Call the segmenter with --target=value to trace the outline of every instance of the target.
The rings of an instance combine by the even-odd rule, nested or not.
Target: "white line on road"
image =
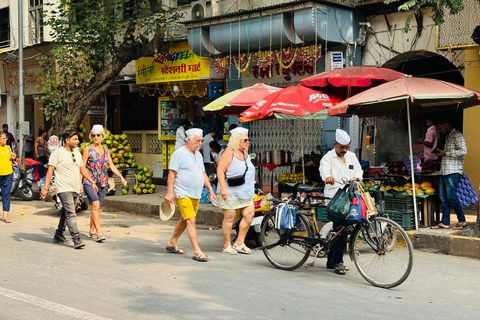
[[[30,295],[3,288],[0,287],[0,295],[13,299],[21,301],[46,309],[68,316],[70,318],[82,319],[95,320],[112,320],[109,318],[103,317],[87,312],[73,308],[47,300]]]

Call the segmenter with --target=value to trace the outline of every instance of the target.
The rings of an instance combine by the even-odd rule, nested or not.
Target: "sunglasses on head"
[[[100,137],[103,135],[101,134],[91,134],[92,137]]]
[[[72,159],[75,164],[76,160],[76,159],[73,152],[72,153]]]

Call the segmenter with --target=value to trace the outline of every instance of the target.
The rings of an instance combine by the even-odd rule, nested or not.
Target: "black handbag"
[[[227,180],[227,184],[231,187],[239,186],[245,184],[245,177],[248,170],[248,166],[246,160],[245,153],[244,155],[244,159],[246,168],[244,173],[245,174],[232,177],[225,179]]]

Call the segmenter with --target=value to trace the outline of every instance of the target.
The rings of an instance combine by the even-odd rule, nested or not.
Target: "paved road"
[[[51,203],[13,201],[10,224],[0,223],[0,251],[2,270],[0,277],[0,319],[285,319],[477,319],[480,309],[478,300],[480,289],[480,261],[476,260],[415,251],[414,269],[409,279],[399,287],[390,290],[375,288],[363,280],[349,260],[345,262],[353,269],[345,276],[339,276],[324,267],[325,259],[318,260],[314,268],[288,272],[275,269],[267,262],[262,253],[255,251],[253,255],[226,256],[219,251],[222,244],[221,230],[199,229],[200,246],[212,259],[205,264],[191,260],[192,253],[187,237],[183,236],[178,244],[186,249],[184,256],[165,253],[164,247],[173,230],[174,222],[166,223],[156,219],[110,212],[101,212],[107,242],[100,244],[85,238],[86,248],[76,251],[72,247],[51,243],[58,216]],[[84,234],[88,232],[89,212],[81,212],[77,223]]]

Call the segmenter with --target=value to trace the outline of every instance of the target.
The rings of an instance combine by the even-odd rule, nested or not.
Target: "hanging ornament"
[[[229,70],[230,66],[230,59],[227,55],[227,57],[221,58],[215,58],[214,61],[213,66],[218,74],[222,76],[226,75],[226,72]]]
[[[234,63],[237,69],[240,73],[247,71],[250,65],[251,59],[251,54],[247,53],[242,55],[241,54],[240,61],[238,61],[236,56],[233,56]]]
[[[280,51],[275,51],[276,56],[279,63],[282,69],[290,69],[295,62],[296,58],[297,58],[298,50],[297,50],[293,48],[289,48],[285,49],[281,49]]]
[[[255,53],[251,54],[253,55],[252,59],[253,61],[257,61],[257,66],[262,69],[266,69],[270,67],[271,63],[272,64],[275,57],[275,52],[273,51],[262,51],[264,52]]]
[[[307,65],[312,66],[318,59],[322,57],[321,52],[322,54],[322,45],[320,44],[318,45],[312,45],[297,49],[300,51],[298,55]]]

